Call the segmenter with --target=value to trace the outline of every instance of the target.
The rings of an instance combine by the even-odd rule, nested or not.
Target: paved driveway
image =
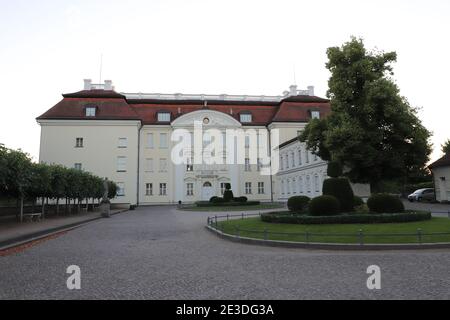
[[[88,225],[14,255],[0,257],[0,298],[63,299],[275,299],[361,299],[400,299],[405,298],[450,299],[450,250],[394,252],[335,252],[261,247],[228,242],[220,239],[205,230],[204,226],[207,213],[183,212],[167,207],[149,207],[94,222]],[[380,265],[382,272],[382,291],[369,291],[366,286],[366,268],[373,264]],[[82,290],[70,292],[66,287],[66,268],[70,265],[81,266]]]

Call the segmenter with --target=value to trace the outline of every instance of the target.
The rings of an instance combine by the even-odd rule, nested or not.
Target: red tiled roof
[[[65,98],[42,115],[37,118],[38,120],[47,119],[69,119],[92,120],[140,120],[140,118],[124,99],[98,98]],[[95,117],[86,117],[85,110],[86,106],[95,106],[97,109]]]
[[[171,119],[173,120],[182,115],[205,108],[203,100],[193,101],[143,100],[127,100],[125,96],[114,91],[96,90],[86,90],[63,95],[64,99],[37,119],[77,119],[92,120],[96,119],[105,120],[141,120],[143,124],[157,124],[157,112],[162,111],[167,111],[171,113]],[[310,110],[320,110],[323,116],[330,112],[330,105],[328,100],[312,96],[294,96],[283,100],[279,103],[275,102],[240,101],[208,101],[207,108],[227,114],[239,121],[239,114],[243,112],[251,112],[253,122],[246,125],[266,125],[272,122],[305,122],[310,120]],[[85,109],[87,105],[97,106],[96,118],[85,116]]]
[[[430,169],[437,168],[437,167],[441,167],[450,166],[450,153],[448,153],[441,158],[430,165],[429,166]]]

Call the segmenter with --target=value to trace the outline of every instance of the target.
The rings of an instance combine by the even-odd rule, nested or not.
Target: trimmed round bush
[[[232,190],[225,190],[224,193],[223,198],[225,201],[226,202],[231,202],[234,198],[234,196]]]
[[[235,201],[242,203],[246,203],[248,200],[248,198],[244,196],[240,196],[242,197],[235,198]]]
[[[365,204],[362,198],[358,196],[354,196],[353,206],[355,207],[359,207],[364,205]]]
[[[215,201],[218,197],[216,196],[214,196],[210,198],[209,202],[211,202],[211,203]]]
[[[405,211],[404,205],[400,199],[396,196],[391,195],[387,194],[373,194],[368,200],[367,205],[371,212],[380,213],[401,213]]]
[[[288,206],[289,211],[294,212],[300,212],[306,209],[311,200],[309,197],[303,196],[292,196],[294,197],[290,197],[287,204]]]
[[[349,212],[353,211],[354,207],[354,194],[349,181],[347,178],[332,178],[326,179],[323,183],[323,195],[334,196],[338,200],[340,204],[340,208],[341,212]]]
[[[337,161],[332,161],[328,163],[327,174],[329,177],[333,178],[337,178],[343,175],[342,165]]]
[[[323,195],[325,196],[320,196],[315,198],[310,201],[309,206],[309,213],[313,216],[333,216],[339,214],[340,210],[340,204],[337,198],[333,196],[327,195]]]

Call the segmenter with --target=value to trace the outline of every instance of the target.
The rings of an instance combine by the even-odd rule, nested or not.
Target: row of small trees
[[[93,205],[95,200],[99,201],[103,197],[104,189],[104,179],[89,173],[72,168],[68,168],[58,165],[50,165],[32,162],[30,156],[20,150],[7,149],[4,145],[0,144],[0,198],[12,198],[17,199],[20,205],[20,219],[22,222],[23,216],[24,200],[31,200],[34,209],[34,205],[40,198],[42,207],[42,214],[45,214],[45,207],[50,198],[56,202],[56,214],[59,214],[61,200],[65,200],[66,210],[70,211],[73,204],[77,205],[77,210],[80,211],[81,204],[85,201],[87,207],[90,199]],[[115,197],[117,192],[117,185],[108,180],[108,197],[111,199]]]

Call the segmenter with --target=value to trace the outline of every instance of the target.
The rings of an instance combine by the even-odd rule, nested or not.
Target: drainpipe
[[[275,201],[274,200],[273,193],[273,182],[272,165],[272,161],[271,156],[272,158],[271,141],[271,132],[269,128],[267,127],[268,132],[269,136],[269,147],[270,171],[270,188],[271,202]]]
[[[138,130],[138,137],[137,156],[137,184],[136,201],[136,205],[139,206],[140,200],[140,139],[141,135],[142,123],[140,123]]]

